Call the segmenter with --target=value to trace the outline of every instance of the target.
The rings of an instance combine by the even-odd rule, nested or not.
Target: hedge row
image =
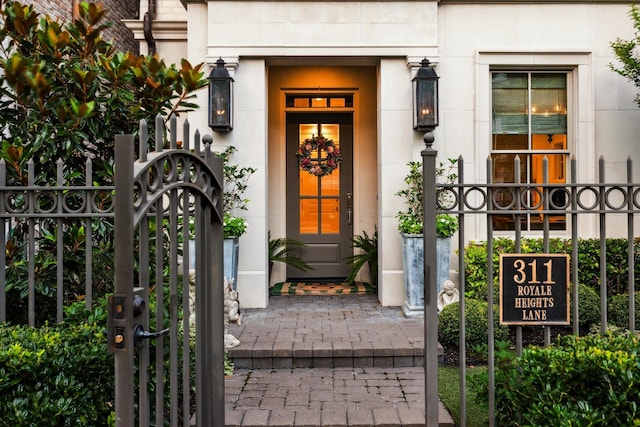
[[[105,426],[112,413],[113,397],[113,358],[107,351],[106,340],[101,328],[94,325],[59,325],[36,328],[0,324],[0,426],[32,426],[36,427],[59,426]]]
[[[628,293],[628,239],[606,239],[607,284],[607,292],[609,296]],[[465,249],[465,272],[467,296],[474,297],[486,289],[487,271],[486,242],[471,242]],[[595,289],[599,289],[600,261],[600,239],[577,239],[579,268],[578,275],[578,283],[585,284]],[[494,282],[498,282],[499,266],[499,253],[515,253],[515,242],[508,238],[495,238],[493,242],[493,260]],[[568,254],[572,253],[573,240],[554,238],[549,240],[549,253]],[[543,238],[523,238],[521,242],[521,253],[543,253]],[[640,263],[636,262],[634,266],[635,270],[635,288],[640,290]],[[634,240],[634,260],[640,256],[640,237]]]
[[[510,352],[497,352],[495,383],[496,425],[509,426],[640,426],[640,338],[627,334],[609,334],[604,336],[596,335],[584,337],[567,336],[560,339],[557,345],[541,348],[532,347],[524,350],[521,357],[516,357]],[[486,373],[472,378],[470,382],[477,392],[482,404],[488,401]]]

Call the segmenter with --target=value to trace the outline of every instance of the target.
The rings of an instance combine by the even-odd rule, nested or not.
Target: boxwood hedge
[[[106,426],[112,413],[113,399],[113,358],[107,351],[106,340],[100,327],[93,325],[60,325],[35,328],[0,324],[0,426]]]
[[[502,351],[497,359],[495,380],[496,426],[640,426],[640,338],[631,334],[611,333],[604,336],[594,335],[583,337],[567,336],[560,338],[557,344],[543,348],[533,347],[524,350],[521,358]],[[471,380],[481,400],[487,402],[487,379],[485,374]]]

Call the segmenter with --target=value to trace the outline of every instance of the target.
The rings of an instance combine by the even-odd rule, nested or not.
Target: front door
[[[300,241],[306,246],[297,253],[314,269],[306,272],[287,266],[287,280],[340,280],[345,278],[351,270],[350,265],[345,263],[344,258],[353,254],[351,239],[353,234],[352,147],[353,137],[353,114],[349,113],[287,113],[287,237]],[[335,150],[339,150],[340,158],[336,161]]]

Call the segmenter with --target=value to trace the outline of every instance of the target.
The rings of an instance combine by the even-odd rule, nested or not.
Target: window
[[[492,80],[492,129],[491,156],[493,161],[492,180],[496,183],[514,183],[518,173],[520,182],[532,184],[544,182],[543,169],[543,159],[546,155],[548,162],[548,183],[565,183],[568,151],[567,136],[567,72],[493,72],[491,76]],[[494,230],[513,230],[515,226],[515,219],[513,215],[500,215],[493,218]],[[522,218],[522,230],[531,230],[542,229],[543,214],[529,214],[526,218]],[[539,194],[528,191],[522,204],[539,210],[543,209]],[[566,218],[564,214],[549,215],[550,229],[561,230],[566,229]],[[499,205],[505,207],[514,205],[513,194],[507,191],[501,191],[495,194]],[[553,200],[553,204],[563,206],[564,200]],[[516,155],[520,160],[520,169],[516,171]],[[557,197],[563,197],[562,193],[556,191]]]
[[[286,107],[289,108],[353,108],[353,95],[303,95],[286,95]]]

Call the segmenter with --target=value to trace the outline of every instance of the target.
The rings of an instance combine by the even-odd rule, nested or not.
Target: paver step
[[[228,354],[237,368],[244,369],[320,368],[331,368],[350,367],[355,368],[378,367],[422,367],[424,350],[422,340],[413,344],[405,341],[393,347],[393,343],[361,342],[317,342],[313,343],[307,342],[281,343],[243,342],[237,347],[228,350]],[[443,350],[440,345],[438,351],[439,357],[443,357]]]

